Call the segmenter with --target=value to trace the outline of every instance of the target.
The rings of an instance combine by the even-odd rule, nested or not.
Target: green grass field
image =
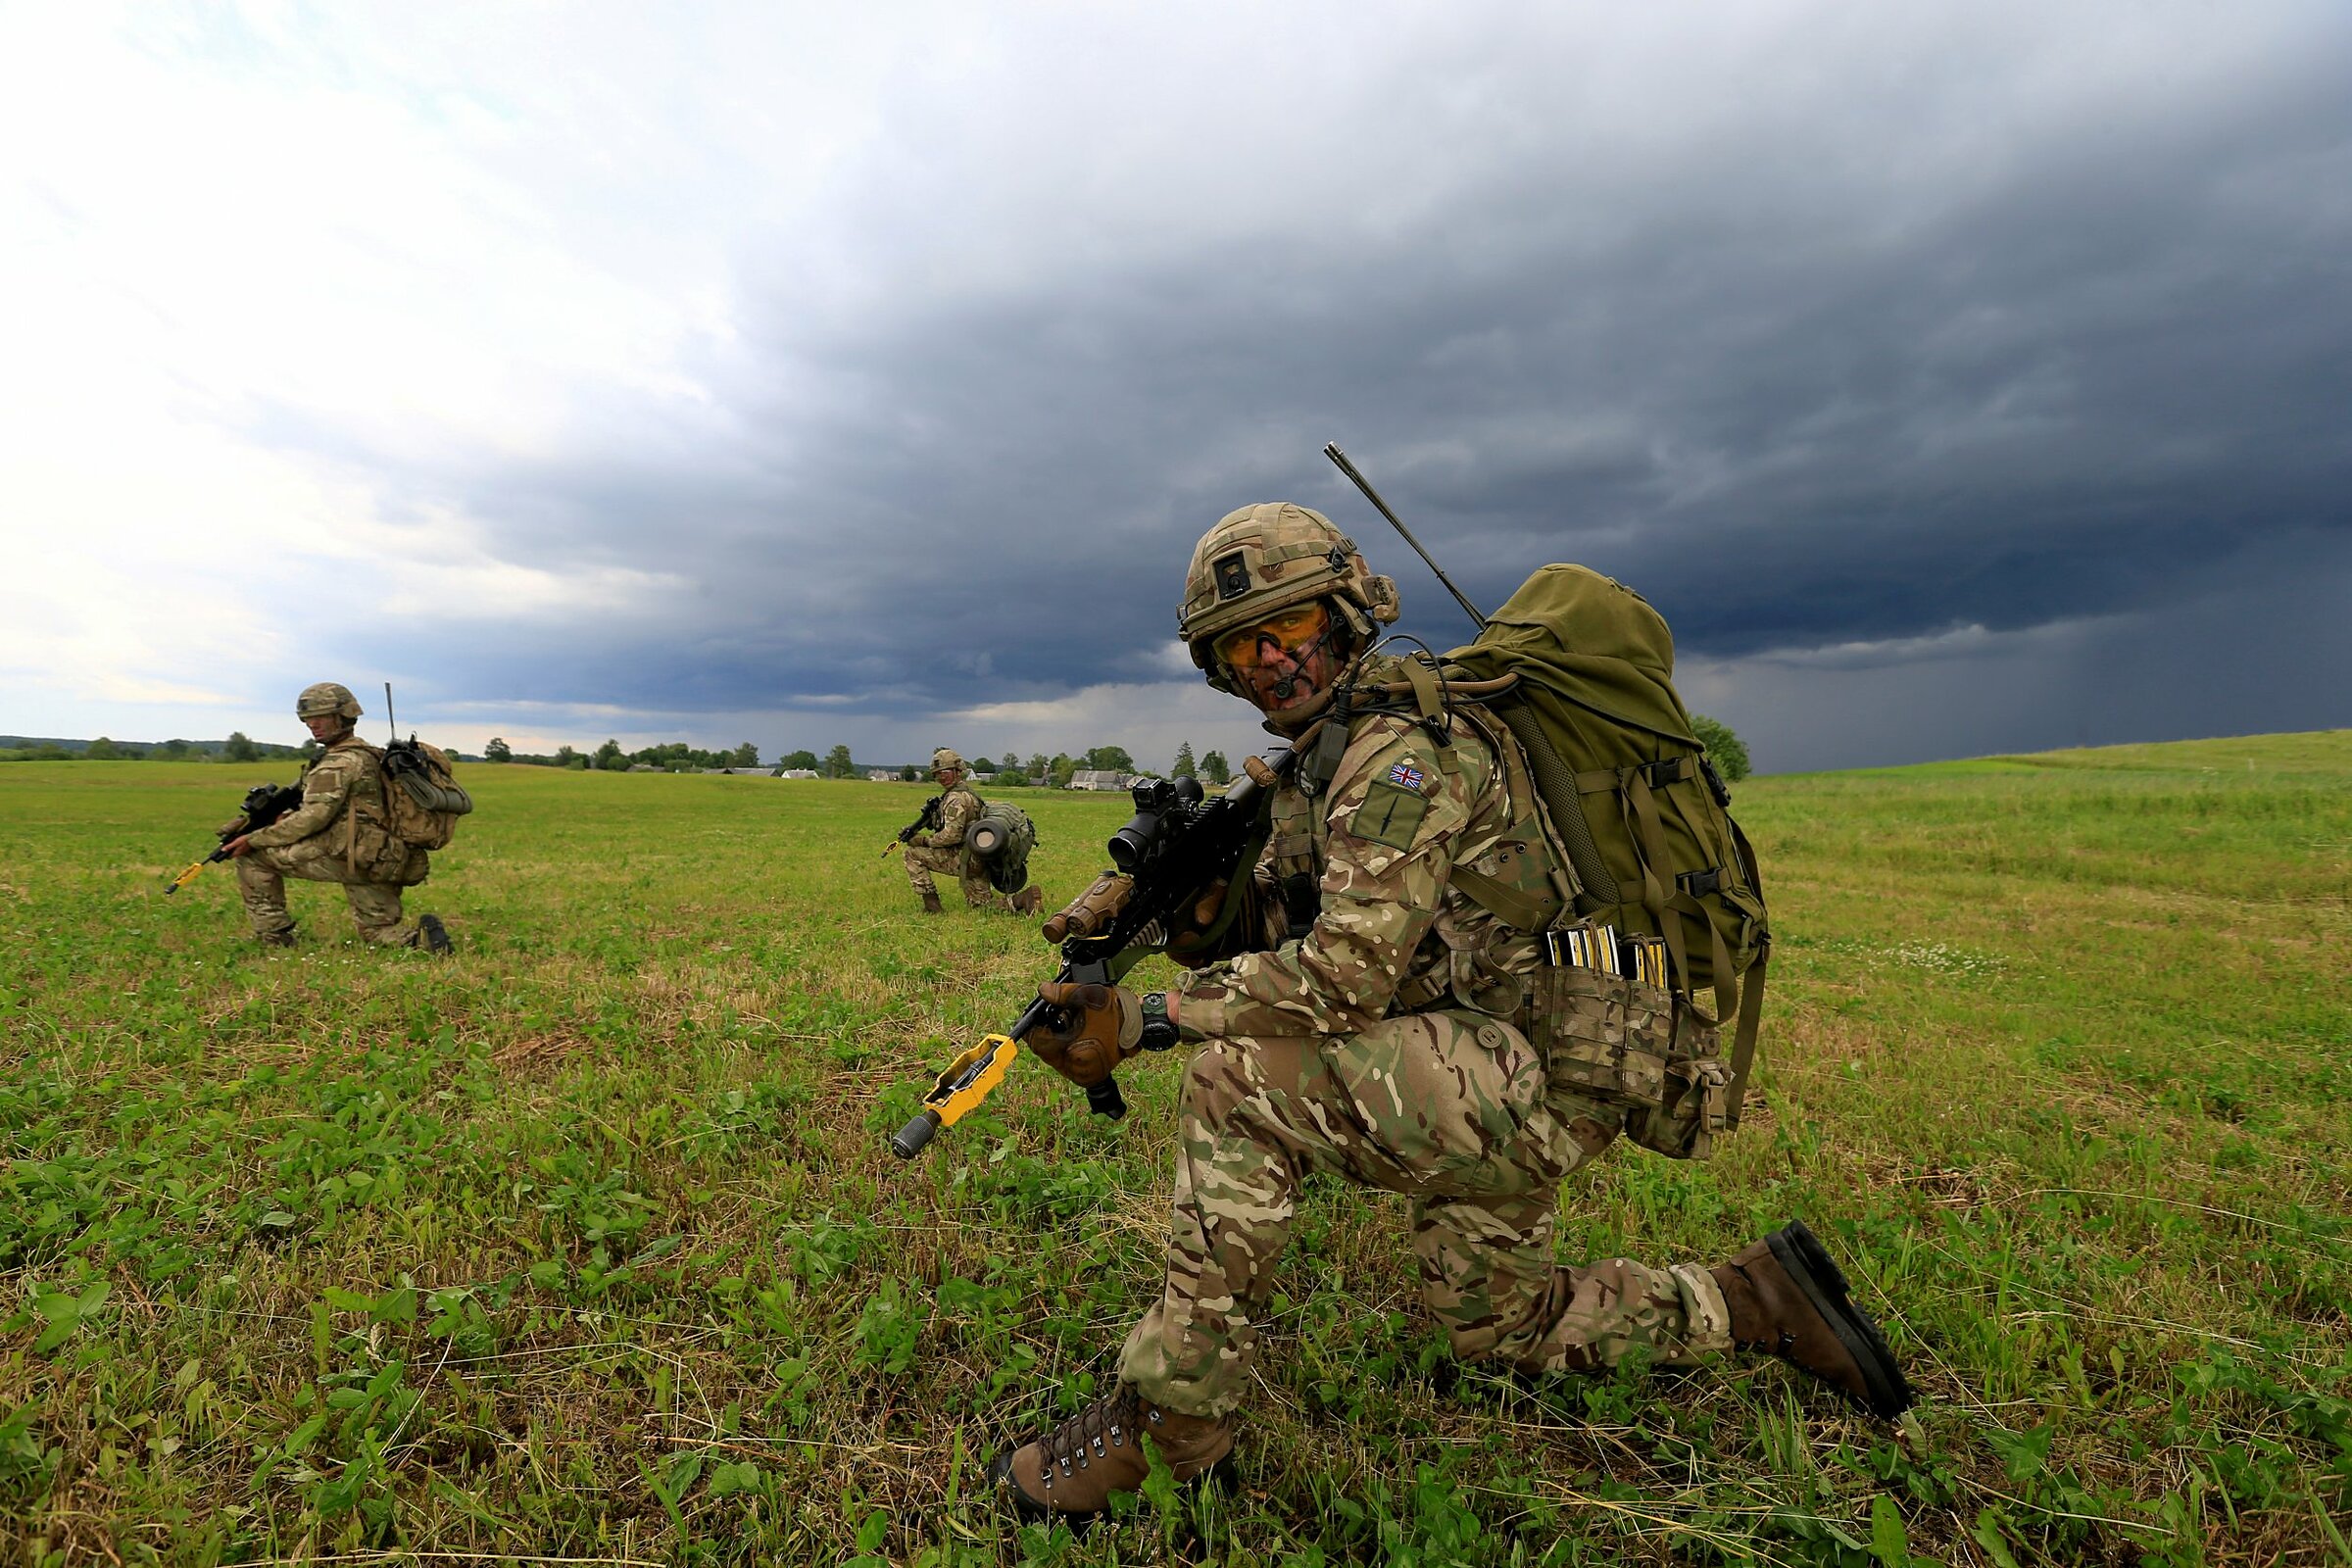
[[[956,1045],[1010,1018],[1052,962],[1030,924],[964,912],[924,920],[883,844],[925,795],[918,787],[467,768],[481,808],[410,906],[440,911],[463,946],[450,963],[357,946],[337,889],[295,884],[303,946],[272,954],[247,942],[226,869],[160,897],[248,784],[291,769],[110,762],[0,766],[0,1518],[22,1563],[252,1561],[1540,1563],[2352,1563],[2352,731],[1750,781],[1738,806],[1761,850],[1780,943],[1751,1122],[1713,1163],[1686,1167],[1625,1149],[1562,1191],[1565,1252],[1708,1259],[1799,1213],[1841,1254],[1924,1394],[1899,1431],[1857,1418],[1772,1361],[1527,1387],[1447,1366],[1415,1299],[1399,1200],[1319,1184],[1301,1214],[1233,1486],[1158,1496],[1083,1539],[1013,1529],[974,1494],[1000,1444],[1088,1397],[1157,1278],[1177,1063],[1153,1057],[1124,1075],[1133,1115],[1109,1125],[1035,1063],[911,1167],[885,1151],[921,1079]],[[1094,869],[1122,799],[1030,793],[1048,895],[1066,899]]]

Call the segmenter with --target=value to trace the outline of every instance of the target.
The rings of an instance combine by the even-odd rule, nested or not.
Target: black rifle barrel
[[[1429,553],[1385,502],[1336,443],[1327,442],[1322,451],[1363,494],[1415,551],[1482,632],[1489,625],[1488,618],[1456,586]]]

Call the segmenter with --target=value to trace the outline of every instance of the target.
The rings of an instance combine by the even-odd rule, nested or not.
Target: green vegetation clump
[[[506,767],[464,773],[480,807],[416,897],[461,939],[446,963],[361,948],[331,887],[295,886],[304,943],[286,954],[248,945],[225,868],[161,897],[249,781],[198,763],[26,763],[0,771],[0,1523],[27,1563],[564,1559],[654,1563],[1783,1564],[2343,1562],[2352,1495],[2352,734],[2337,732],[1750,781],[1739,805],[1762,856],[1780,942],[1751,1120],[1712,1164],[1681,1165],[1619,1149],[1562,1190],[1563,1255],[1709,1260],[1798,1213],[1838,1251],[1924,1395],[1899,1430],[1859,1418],[1774,1361],[1739,1358],[1676,1377],[1517,1380],[1451,1364],[1415,1298],[1404,1200],[1308,1183],[1232,1487],[1156,1495],[1084,1540],[1014,1528],[985,1503],[980,1469],[1000,1446],[1088,1398],[1157,1282],[1181,1054],[1129,1064],[1127,1121],[1108,1124],[1033,1061],[913,1166],[883,1146],[951,1051],[1012,1017],[1050,962],[1029,922],[971,915],[922,919],[883,846],[908,812],[901,788]],[[1061,898],[1093,876],[1123,800],[1040,793],[1038,876]]]
[[[1747,747],[1729,726],[1703,713],[1692,716],[1692,730],[1718,772],[1730,783],[1745,779],[1752,770]]]

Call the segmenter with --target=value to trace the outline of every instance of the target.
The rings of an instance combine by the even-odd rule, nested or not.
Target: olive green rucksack
[[[392,836],[409,846],[433,851],[444,849],[453,841],[460,818],[473,809],[469,794],[455,781],[453,765],[445,752],[411,735],[407,741],[395,740],[378,754],[387,784],[386,801]]]
[[[1038,838],[1031,818],[1020,808],[1002,802],[988,802],[966,830],[964,845],[985,869],[992,887],[1008,896],[1022,890],[1027,885],[1029,858]]]
[[[1717,1028],[1732,1035],[1728,1080],[1712,1098],[1724,1131],[1736,1127],[1756,1043],[1770,939],[1753,849],[1727,811],[1731,795],[1708,760],[1673,683],[1673,641],[1664,619],[1637,592],[1578,564],[1550,564],[1538,569],[1492,617],[1477,640],[1446,655],[1447,675],[1460,680],[1517,675],[1516,688],[1485,705],[1521,744],[1538,793],[1582,886],[1574,914],[1632,936],[1663,939],[1673,1000],[1710,1039]],[[1668,1152],[1704,1154],[1706,1127],[1686,1125],[1698,1109],[1689,1106],[1681,1128],[1633,1129],[1638,1140]]]

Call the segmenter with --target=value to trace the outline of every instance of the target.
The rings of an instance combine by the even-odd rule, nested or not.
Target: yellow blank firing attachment
[[[1010,1036],[992,1033],[955,1058],[943,1072],[923,1102],[924,1110],[891,1139],[894,1153],[908,1159],[923,1149],[940,1127],[953,1124],[979,1104],[1003,1081],[1019,1046]]]
[[[1020,1047],[1008,1036],[993,1033],[961,1054],[944,1071],[923,1103],[937,1112],[942,1125],[953,1125],[982,1101],[1004,1080],[1006,1070]]]
[[[207,861],[200,859],[189,866],[175,877],[166,890],[166,897],[190,884],[201,874]]]

